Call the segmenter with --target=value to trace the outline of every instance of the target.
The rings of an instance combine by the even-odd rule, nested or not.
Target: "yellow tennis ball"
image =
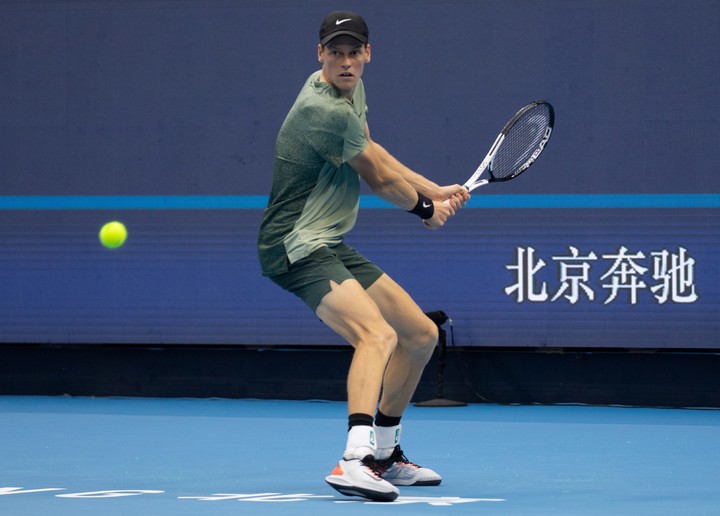
[[[100,241],[106,248],[113,249],[117,248],[123,245],[127,237],[127,229],[121,222],[113,221],[103,225],[99,233],[99,237]]]

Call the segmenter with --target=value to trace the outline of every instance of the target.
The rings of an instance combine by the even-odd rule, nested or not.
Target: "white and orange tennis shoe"
[[[399,491],[392,483],[380,477],[380,471],[372,455],[368,455],[363,458],[342,458],[329,476],[325,479],[328,484],[344,495],[364,497],[374,501],[391,502],[398,497]]]

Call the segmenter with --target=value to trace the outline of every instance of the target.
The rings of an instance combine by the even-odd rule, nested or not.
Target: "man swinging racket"
[[[442,479],[438,472],[409,462],[400,447],[401,419],[438,340],[438,328],[399,285],[369,260],[344,243],[342,238],[356,223],[361,177],[377,196],[419,217],[428,229],[438,229],[466,203],[470,194],[460,185],[440,186],[406,167],[371,138],[366,119],[365,89],[361,80],[365,64],[372,58],[366,22],[356,13],[340,11],[329,14],[322,22],[316,56],[323,67],[308,78],[280,129],[276,143],[271,194],[260,225],[258,248],[263,274],[302,299],[320,319],[355,347],[347,381],[349,431],[343,457],[325,481],[343,494],[390,502],[398,496],[398,485],[439,485]]]

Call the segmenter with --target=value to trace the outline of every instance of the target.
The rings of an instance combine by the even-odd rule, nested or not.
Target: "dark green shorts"
[[[289,272],[269,277],[272,281],[300,298],[315,312],[322,298],[331,291],[330,280],[334,281],[339,284],[348,279],[356,279],[364,289],[368,288],[383,274],[382,270],[352,248],[342,243],[332,248],[322,247],[308,256],[289,266]]]

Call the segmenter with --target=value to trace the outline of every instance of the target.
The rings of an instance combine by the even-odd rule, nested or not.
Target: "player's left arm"
[[[365,130],[365,135],[369,145],[373,146],[373,148],[383,164],[397,173],[419,192],[436,201],[443,201],[454,196],[457,201],[457,207],[461,207],[465,205],[470,196],[467,190],[458,184],[453,185],[441,186],[409,168],[403,164],[383,147],[371,138],[368,125],[366,123]]]

